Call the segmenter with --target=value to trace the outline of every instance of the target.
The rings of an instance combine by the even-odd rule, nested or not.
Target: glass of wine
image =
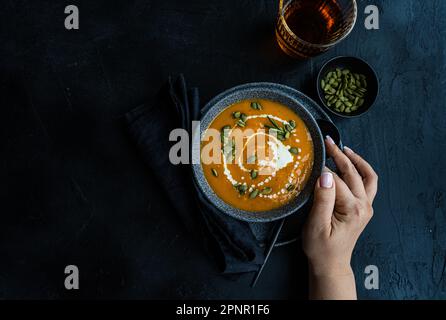
[[[313,57],[326,51],[347,37],[352,30],[355,24],[357,16],[357,5],[355,0],[279,0],[279,14],[276,29],[276,38],[281,49],[287,54],[293,57],[305,59]]]

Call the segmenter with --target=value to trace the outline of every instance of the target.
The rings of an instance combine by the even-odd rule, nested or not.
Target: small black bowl
[[[330,112],[341,117],[348,118],[357,117],[367,112],[373,105],[378,95],[379,89],[378,77],[371,66],[363,60],[355,57],[340,56],[332,59],[325,63],[319,72],[317,79],[317,90],[319,98],[326,109]],[[325,99],[325,94],[321,85],[321,80],[331,71],[335,70],[336,68],[347,69],[354,73],[362,74],[366,77],[367,85],[367,92],[366,92],[364,104],[355,111],[348,114],[338,112],[327,106]]]

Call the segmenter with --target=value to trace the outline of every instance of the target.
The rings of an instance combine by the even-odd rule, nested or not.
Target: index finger
[[[363,179],[364,187],[370,202],[373,202],[377,192],[378,182],[378,176],[370,164],[366,161],[359,155],[349,148],[344,145],[344,152],[356,167]]]
[[[366,196],[363,182],[361,177],[353,164],[349,158],[343,153],[329,136],[327,136],[325,145],[326,145],[327,154],[332,157],[343,179],[352,192],[356,197],[362,197]]]

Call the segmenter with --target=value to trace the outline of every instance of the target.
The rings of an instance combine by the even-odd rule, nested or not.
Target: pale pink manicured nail
[[[327,134],[326,139],[330,144],[335,144],[334,140],[328,135]]]
[[[331,188],[333,184],[333,176],[331,172],[324,172],[321,174],[320,181],[320,186],[323,188]]]
[[[346,146],[344,146],[343,149],[345,151],[347,151],[347,153],[354,153],[354,151],[350,148]]]

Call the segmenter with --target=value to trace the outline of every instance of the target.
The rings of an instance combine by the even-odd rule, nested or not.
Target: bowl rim
[[[324,108],[330,112],[330,113],[343,118],[356,118],[361,116],[369,112],[375,104],[377,98],[379,94],[379,79],[377,74],[373,67],[367,62],[363,59],[355,56],[340,55],[342,56],[337,56],[330,59],[323,64],[318,73],[316,83],[318,97],[322,104]],[[377,90],[375,95],[372,100],[369,107],[365,110],[354,115],[349,115],[337,112],[326,105],[326,103],[322,97],[321,86],[320,84],[322,72],[327,68],[328,64],[333,63],[331,62],[342,59],[352,59],[364,64],[370,69],[372,74],[376,81],[377,86]]]
[[[319,139],[318,145],[320,145],[320,161],[314,161],[312,170],[309,180],[317,181],[315,175],[320,175],[325,165],[325,149],[323,136],[315,119],[299,99],[301,97],[316,105],[316,102],[304,94],[290,87],[281,84],[268,82],[253,82],[239,85],[226,90],[211,99],[204,107],[200,121],[200,130],[195,130],[192,139],[192,150],[197,150],[198,145],[198,153],[193,151],[193,161],[192,165],[193,177],[197,185],[199,190],[210,203],[225,214],[242,221],[253,222],[269,222],[284,218],[294,213],[302,207],[309,199],[313,192],[314,184],[307,182],[300,194],[293,200],[285,205],[275,209],[262,211],[248,211],[239,209],[227,203],[218,196],[212,188],[204,175],[200,157],[201,145],[201,138],[210,123],[215,119],[215,114],[211,119],[207,119],[213,110],[218,111],[217,115],[231,105],[232,103],[222,107],[217,104],[245,91],[260,90],[274,94],[280,95],[284,98],[293,100],[298,107],[294,106],[287,106],[295,112],[300,112],[304,115],[299,115],[308,127],[313,126],[312,140]],[[293,108],[299,108],[299,111],[297,111]],[[241,98],[241,100],[250,98]]]

